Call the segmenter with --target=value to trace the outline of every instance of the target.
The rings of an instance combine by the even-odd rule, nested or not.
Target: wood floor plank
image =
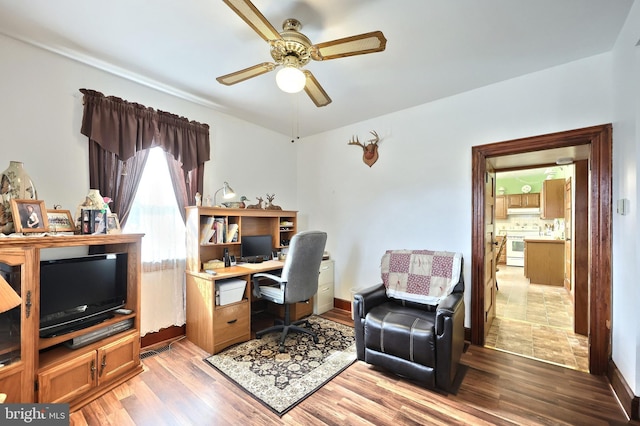
[[[457,395],[434,392],[380,369],[361,362],[355,363],[281,418],[247,394],[203,360],[208,355],[186,339],[173,343],[171,350],[143,359],[146,371],[71,415],[71,424],[80,426],[163,425],[362,425],[391,426],[437,424],[444,425],[553,425],[574,424],[605,425],[630,424],[616,400],[605,378],[482,347],[470,346],[461,360],[468,368]],[[348,325],[353,324],[348,311],[332,310],[324,316]]]

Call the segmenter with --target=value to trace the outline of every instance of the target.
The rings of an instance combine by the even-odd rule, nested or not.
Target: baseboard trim
[[[336,308],[351,312],[352,308],[352,306],[351,301],[347,300],[340,299],[334,298],[334,308]]]
[[[167,340],[175,339],[176,337],[180,337],[186,334],[186,326],[185,325],[181,326],[173,326],[159,330],[158,332],[148,333],[141,338],[141,348],[148,347]]]
[[[640,397],[635,395],[618,369],[614,362],[610,358],[607,373],[608,378],[613,390],[625,411],[631,420],[640,420]]]

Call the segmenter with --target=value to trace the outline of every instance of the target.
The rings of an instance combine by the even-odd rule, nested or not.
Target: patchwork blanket
[[[443,251],[417,250],[388,250],[383,256],[381,262],[382,279],[386,289],[387,296],[425,304],[438,304],[441,299],[449,295],[459,280],[462,254]]]

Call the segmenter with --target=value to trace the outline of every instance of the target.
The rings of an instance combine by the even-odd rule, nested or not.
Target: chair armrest
[[[463,293],[459,292],[454,292],[456,293],[452,293],[442,300],[437,306],[437,315],[453,315],[456,309],[459,309],[460,302],[463,298]]]
[[[265,278],[275,282],[282,285],[284,282],[281,277],[276,275],[265,273],[257,273],[252,276],[252,284],[253,296],[257,298],[261,298],[262,296],[260,291],[259,284],[260,278]]]
[[[365,318],[368,312],[373,308],[387,301],[388,300],[384,284],[381,283],[374,286],[360,290],[354,296],[354,318]]]
[[[464,321],[465,315],[464,294],[460,292],[449,294],[438,306],[436,312],[435,329],[437,354],[436,383],[438,387],[447,390],[450,388],[456,375],[459,363],[464,347]]]

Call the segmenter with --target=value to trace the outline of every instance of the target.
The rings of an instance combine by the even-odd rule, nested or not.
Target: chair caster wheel
[[[318,344],[319,343],[319,339],[318,337],[314,337],[314,339],[313,337],[314,343]]]
[[[279,348],[279,352],[282,353],[286,352],[285,351],[285,347],[284,346],[280,346]]]

